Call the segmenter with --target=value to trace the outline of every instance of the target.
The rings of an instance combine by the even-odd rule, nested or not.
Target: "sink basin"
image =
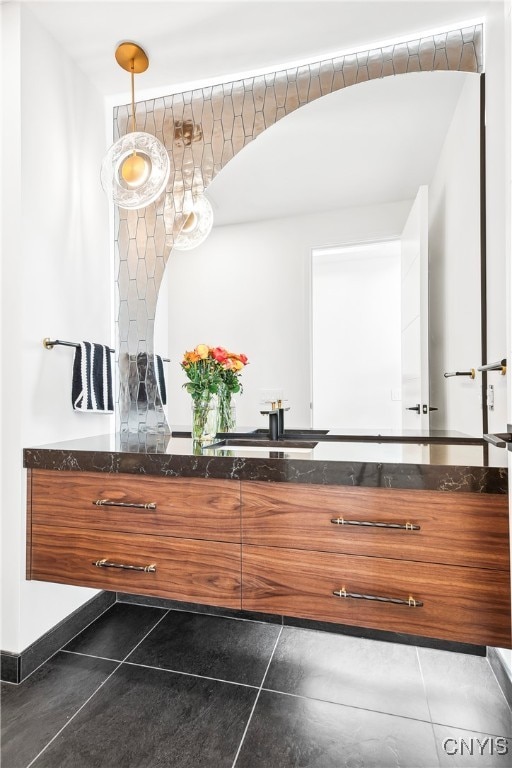
[[[206,449],[221,449],[236,450],[255,451],[255,450],[267,452],[271,451],[286,452],[310,452],[318,443],[314,441],[310,441],[286,439],[275,441],[264,439],[264,435],[260,438],[253,439],[235,438],[228,438],[220,440],[208,446],[205,446]]]
[[[282,439],[299,440],[310,439],[315,436],[326,435],[330,431],[326,429],[284,429],[284,438]],[[268,429],[259,428],[250,433],[253,436],[264,437],[269,435]]]

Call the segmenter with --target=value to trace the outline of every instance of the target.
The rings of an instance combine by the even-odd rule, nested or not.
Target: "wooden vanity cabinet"
[[[508,499],[506,495],[231,480],[31,469],[28,478],[27,578],[168,598],[188,602],[283,615],[467,643],[503,647],[511,646]]]
[[[254,482],[242,482],[242,605],[244,609],[483,645],[510,647],[510,588],[507,495],[488,494]]]
[[[239,609],[241,604],[240,546],[240,482],[232,480],[176,478],[85,472],[31,470],[29,474],[29,500],[27,577],[31,579],[86,586]]]

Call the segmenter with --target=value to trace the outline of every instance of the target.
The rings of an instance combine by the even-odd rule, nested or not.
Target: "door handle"
[[[420,413],[421,408],[420,404],[415,405],[417,406],[405,408],[407,409],[406,410],[412,411],[416,411],[419,415]]]
[[[512,433],[508,432],[506,433],[484,434],[483,437],[485,440],[496,447],[502,448],[509,447],[509,450],[512,442]]]
[[[437,407],[427,406],[425,403],[423,406],[423,413],[426,414],[430,411],[437,411],[438,409]]]

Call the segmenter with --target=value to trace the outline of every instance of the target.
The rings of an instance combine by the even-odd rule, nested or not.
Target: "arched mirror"
[[[287,425],[297,427],[364,429],[446,429],[473,435],[482,435],[481,379],[468,375],[481,361],[480,218],[480,75],[445,71],[409,74],[365,82],[319,98],[271,126],[229,162],[205,191],[216,213],[214,228],[206,242],[192,252],[172,252],[168,265],[169,349],[171,359],[179,362],[184,351],[202,343],[225,346],[248,355],[250,362],[243,374],[244,393],[237,399],[237,424],[262,426],[261,402],[281,393],[288,401]],[[190,402],[182,387],[185,378],[175,364],[169,375],[170,422],[183,425],[190,421]],[[437,408],[425,414],[407,410],[417,404],[414,386],[418,363],[424,362],[422,407]],[[421,235],[423,264],[411,255],[410,242]],[[420,332],[411,333],[418,313],[422,315]],[[454,371],[467,371],[468,376],[444,377]],[[421,212],[413,206],[421,189]],[[389,254],[391,243],[397,244],[393,258]]]

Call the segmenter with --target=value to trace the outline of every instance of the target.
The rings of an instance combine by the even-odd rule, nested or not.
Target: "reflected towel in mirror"
[[[144,403],[154,400],[154,387],[148,384],[147,376],[148,356],[146,352],[137,353],[137,367],[139,372],[138,403]],[[149,355],[149,358],[154,357],[154,375],[161,404],[166,405],[167,401],[166,388],[163,363],[163,359],[159,354],[154,354],[153,356]]]
[[[164,373],[163,360],[160,355],[155,354],[156,379],[162,405],[166,405],[167,401],[165,378]]]

